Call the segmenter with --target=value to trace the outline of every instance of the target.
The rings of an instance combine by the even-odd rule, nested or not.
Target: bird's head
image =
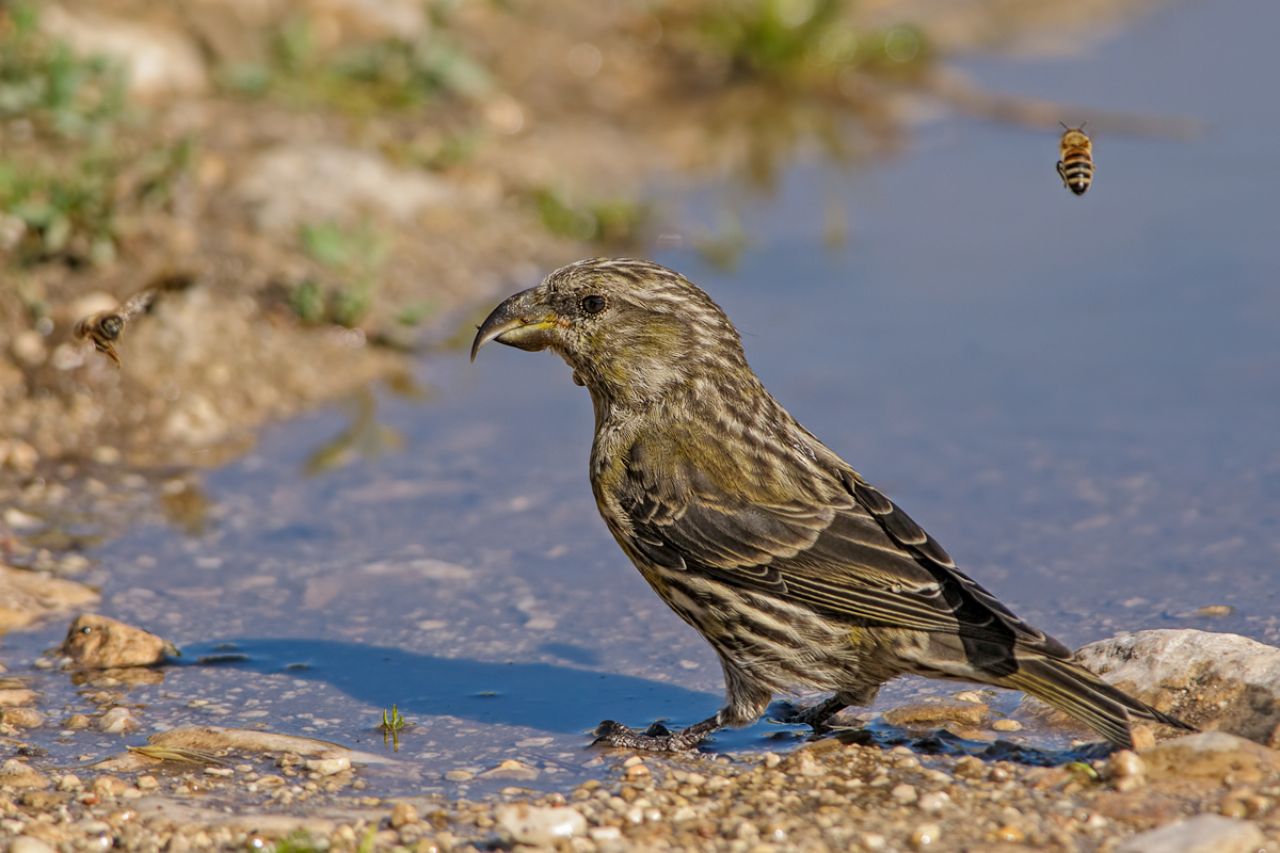
[[[676,272],[651,262],[629,259],[590,259],[571,264],[551,273],[540,285],[513,295],[498,305],[480,326],[470,351],[473,361],[480,348],[492,341],[531,351],[550,349],[562,356],[573,369],[575,382],[587,386],[595,399],[620,404],[641,405],[654,402],[678,387],[686,387],[709,367],[716,372],[748,373],[739,337],[726,315],[702,290]]]

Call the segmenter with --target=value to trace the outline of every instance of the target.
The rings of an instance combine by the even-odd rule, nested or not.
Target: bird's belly
[[[730,666],[776,694],[800,688],[834,691],[881,684],[904,670],[882,653],[882,638],[878,632],[836,621],[805,606],[692,572],[646,567],[641,571],[655,591],[680,617],[698,631]]]

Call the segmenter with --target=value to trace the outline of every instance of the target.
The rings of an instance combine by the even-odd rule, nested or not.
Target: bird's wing
[[[839,618],[897,628],[944,632],[1008,647],[1014,644],[1055,657],[1069,657],[1070,651],[1059,642],[1023,622],[980,585],[958,570],[949,555],[909,516],[851,469],[835,470],[828,496],[785,503],[754,501],[735,496],[686,468],[657,478],[643,466],[629,466],[628,481],[620,491],[620,504],[630,519],[635,547],[648,559],[667,568],[697,571],[735,585],[768,592]]]

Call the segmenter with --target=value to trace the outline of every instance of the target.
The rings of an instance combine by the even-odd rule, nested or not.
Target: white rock
[[[587,828],[585,818],[572,807],[542,807],[519,803],[497,807],[496,816],[498,824],[515,842],[549,847],[559,841],[583,834]]]
[[[1256,824],[1215,815],[1201,815],[1136,835],[1121,843],[1116,849],[1117,853],[1254,853],[1264,847],[1266,840]]]
[[[1239,635],[1186,629],[1146,630],[1090,644],[1077,652],[1086,666],[1112,683],[1132,691],[1139,698],[1177,714],[1193,715],[1195,722],[1266,744],[1280,723],[1280,649]]]
[[[330,145],[294,145],[276,147],[260,155],[250,164],[237,186],[237,194],[252,210],[258,228],[279,233],[291,233],[303,224],[322,222],[351,222],[371,213],[402,222],[411,219],[423,210],[457,201],[455,191],[442,180],[422,173],[394,168],[373,152]]]
[[[179,32],[152,25],[78,11],[72,12],[50,3],[41,9],[40,26],[51,35],[64,41],[78,54],[106,56],[123,64],[127,71],[129,91],[140,98],[158,95],[191,94],[203,92],[208,87],[208,78],[202,58],[194,43]]]

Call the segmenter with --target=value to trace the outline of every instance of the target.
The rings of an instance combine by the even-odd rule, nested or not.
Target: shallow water
[[[1262,0],[1170,5],[1079,59],[968,62],[968,70],[990,87],[1107,108],[1197,118],[1205,131],[1191,140],[1094,136],[1098,175],[1084,199],[1063,190],[1054,171],[1056,136],[953,117],[922,127],[901,159],[846,177],[818,164],[791,167],[778,196],[744,212],[755,242],[732,273],[709,268],[692,249],[654,253],[708,289],[741,328],[752,365],[791,412],[922,522],[970,572],[1027,618],[1071,645],[1141,627],[1198,627],[1280,642],[1280,223],[1275,211],[1280,120],[1267,88],[1280,71],[1272,45],[1280,10]],[[696,722],[719,706],[721,681],[711,650],[653,596],[599,523],[586,480],[591,406],[560,360],[492,346],[470,367],[461,354],[427,358],[416,370],[424,400],[385,391],[267,430],[253,454],[207,477],[203,534],[155,520],[90,553],[104,586],[103,612],[156,631],[183,646],[187,663],[128,693],[146,727],[196,722],[266,727],[381,750],[380,713],[394,703],[413,725],[400,736],[400,769],[373,776],[373,789],[484,793],[510,781],[449,782],[442,774],[520,758],[541,770],[532,787],[560,787],[600,771],[601,755],[585,748],[599,720]],[[712,748],[733,753],[793,743],[799,730],[768,723],[716,737]],[[42,745],[67,762],[121,749],[121,739],[83,733]],[[823,248],[823,211],[833,195],[850,211],[851,240],[843,251]],[[87,708],[61,675],[44,674],[39,685],[51,715]],[[56,640],[56,629],[5,637],[10,670]],[[712,221],[719,197],[713,187],[681,200],[687,221]],[[882,702],[939,688],[906,681]],[[1194,616],[1207,603],[1234,607],[1226,618]]]

